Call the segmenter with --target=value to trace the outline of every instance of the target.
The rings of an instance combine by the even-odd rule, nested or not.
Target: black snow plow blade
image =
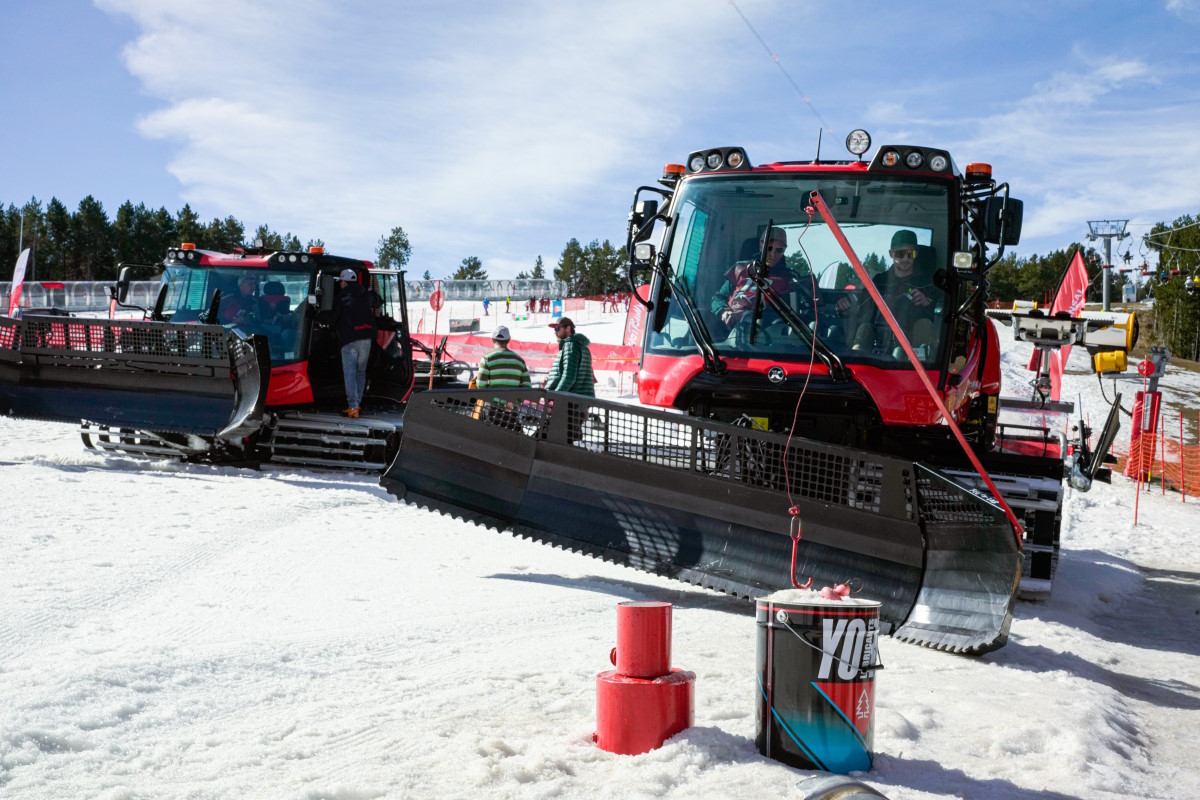
[[[847,581],[858,595],[882,602],[881,621],[896,638],[954,652],[979,654],[1006,643],[1022,558],[1011,527],[997,505],[966,490],[937,471],[910,461],[784,436],[579,396],[524,390],[427,391],[409,399],[400,453],[380,481],[389,492],[407,501],[628,566],[748,598],[791,587],[790,505],[798,506],[802,527],[796,570],[801,581],[811,575],[815,587]]]
[[[113,427],[231,438],[245,435],[260,428],[270,360],[265,346],[221,326],[46,316],[28,316],[19,320],[0,318],[0,412],[16,417],[69,422],[87,421]]]

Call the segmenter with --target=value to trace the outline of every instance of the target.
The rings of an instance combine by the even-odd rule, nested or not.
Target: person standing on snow
[[[483,311],[485,316],[489,315],[489,308],[490,302],[489,298],[485,297],[482,302]]]
[[[510,388],[531,387],[532,383],[525,361],[520,355],[509,349],[510,333],[506,326],[499,326],[492,335],[492,340],[496,348],[483,356],[475,379],[477,388]]]
[[[588,338],[582,334],[576,333],[573,321],[566,317],[562,317],[550,326],[555,328],[559,349],[546,380],[545,387],[548,391],[566,392],[595,397],[593,370]]]
[[[376,337],[376,320],[374,308],[378,296],[369,294],[359,283],[354,270],[344,268],[339,277],[340,289],[333,312],[332,324],[336,329],[340,345],[347,405],[342,413],[349,418],[358,418],[366,381],[367,367],[372,343]]]

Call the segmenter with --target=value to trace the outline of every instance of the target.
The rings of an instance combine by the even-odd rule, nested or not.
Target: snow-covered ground
[[[7,521],[0,536],[0,798],[330,798],[756,798],[794,796],[803,773],[758,755],[754,744],[755,624],[750,604],[522,540],[392,501],[372,477],[270,468],[261,472],[103,457],[85,451],[69,426],[0,419],[0,468]],[[1195,732],[1200,719],[1200,502],[1154,488],[1141,496],[1139,525],[1132,526],[1134,486],[1117,478],[1067,499],[1063,556],[1052,600],[1018,605],[1009,645],[981,659],[958,657],[883,639],[878,680],[874,769],[860,777],[891,798],[1200,798]],[[593,746],[595,674],[609,668],[617,601],[663,599],[675,604],[673,663],[697,673],[695,725],[656,751],[636,757],[611,755]],[[1101,413],[1099,394],[1080,353],[1072,361],[1065,398],[1082,396],[1094,419]],[[1004,340],[1007,391],[1025,395],[1027,347]],[[1195,374],[1171,370],[1163,387],[1194,411],[1200,386]],[[596,316],[578,327],[596,341],[620,341],[621,318]],[[514,338],[549,341],[550,330],[543,321],[512,324]]]

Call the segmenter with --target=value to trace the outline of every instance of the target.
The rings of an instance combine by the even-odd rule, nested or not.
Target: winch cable
[[[809,273],[813,304],[813,327],[814,345],[810,351],[810,361],[804,383],[795,403],[793,418],[789,431],[782,458],[786,492],[788,497],[792,546],[791,567],[789,575],[793,586],[798,589],[809,589],[814,579],[810,576],[803,585],[796,580],[796,564],[799,544],[802,534],[802,525],[799,514],[800,510],[793,498],[788,463],[788,454],[798,418],[799,408],[810,381],[816,357],[816,337],[818,329],[818,292],[815,275],[812,269],[812,262],[801,241],[812,223],[812,213],[809,212],[808,221],[797,237],[797,244],[809,266]]]
[[[940,397],[898,323],[883,299],[878,289],[871,280],[819,192],[814,190],[810,195],[811,204],[820,214],[837,240],[878,309],[907,356],[915,371],[966,455],[1010,521],[1019,549],[1023,538],[1024,529],[1010,507],[1005,501],[975,453],[971,448]]]

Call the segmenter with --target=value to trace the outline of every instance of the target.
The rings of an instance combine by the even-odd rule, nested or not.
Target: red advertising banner
[[[444,337],[421,333],[413,333],[412,338],[432,348],[443,338],[447,338],[447,357],[473,364],[478,364],[482,356],[495,347],[488,335],[462,334]],[[593,370],[637,373],[640,361],[640,347],[629,347],[622,345],[592,343],[588,346],[592,356]],[[521,355],[530,369],[544,371],[550,368],[558,351],[558,343],[525,342],[513,340],[509,344],[509,348]]]
[[[644,305],[636,300],[632,300],[629,304],[623,338],[623,345],[640,349],[647,316],[647,311]],[[648,299],[650,287],[646,284],[637,287],[637,296],[644,301]]]

